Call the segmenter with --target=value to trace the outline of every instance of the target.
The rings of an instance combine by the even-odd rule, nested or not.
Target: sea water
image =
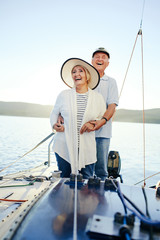
[[[118,151],[121,159],[121,173],[124,184],[134,184],[157,173],[160,172],[159,164],[160,146],[160,124],[145,124],[144,128],[142,123],[113,122],[113,133],[110,146],[110,150]],[[32,152],[21,159],[19,159],[22,156],[33,148],[51,133],[50,121],[46,118],[16,117],[17,116],[0,116],[0,170],[6,167],[14,161],[18,159],[18,161],[10,167],[0,173],[0,176],[10,173],[20,171],[29,168],[37,166],[47,161],[48,161],[48,145],[51,140],[51,138],[42,144]],[[155,185],[160,179],[160,174],[158,174],[146,180],[146,185],[149,186]],[[51,164],[57,165],[52,151],[51,156]],[[143,185],[144,181],[138,184]]]

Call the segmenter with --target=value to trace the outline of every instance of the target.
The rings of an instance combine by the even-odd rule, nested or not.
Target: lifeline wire
[[[49,135],[39,143],[33,148],[29,151],[16,160],[12,163],[6,167],[0,170],[0,172],[4,171],[6,169],[11,166],[18,161],[31,152],[43,143],[47,140],[56,133],[52,133]]]
[[[135,185],[136,185],[144,181],[145,180],[146,180],[156,175],[160,174],[160,172],[158,172],[154,174],[149,176],[142,180],[134,184]]]

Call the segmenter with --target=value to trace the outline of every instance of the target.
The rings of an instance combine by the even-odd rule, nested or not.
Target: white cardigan
[[[54,138],[53,151],[55,152],[64,159],[71,164],[72,173],[77,173],[77,170],[81,170],[81,168],[85,168],[85,166],[97,162],[96,155],[96,148],[95,133],[94,131],[89,133],[87,132],[80,134],[79,157],[78,156],[78,149],[77,126],[77,109],[76,96],[76,92],[75,88],[62,91],[57,98],[56,102],[50,116],[51,128],[56,122],[60,112],[64,119],[64,128],[65,128],[64,132],[57,132]],[[90,120],[100,119],[103,115],[106,110],[106,106],[102,95],[95,91],[89,89],[88,101],[85,112],[83,118],[82,125]]]

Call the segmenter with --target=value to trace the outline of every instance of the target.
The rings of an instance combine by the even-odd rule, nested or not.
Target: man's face
[[[104,53],[100,52],[97,52],[92,59],[92,65],[96,68],[98,72],[104,72],[106,68],[109,64],[109,60],[108,56]]]

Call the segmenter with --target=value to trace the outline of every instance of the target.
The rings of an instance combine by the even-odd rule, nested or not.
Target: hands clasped
[[[87,132],[95,131],[93,130],[95,125],[89,122],[88,122],[84,124],[80,130],[80,134],[84,134],[82,133]]]
[[[92,120],[84,124],[80,130],[80,134],[83,134],[85,132],[89,132],[97,130],[103,126],[104,124],[104,120]],[[58,121],[58,122],[54,124],[53,128],[58,132],[64,132],[64,128],[65,129],[63,124],[61,122],[63,121]]]
[[[104,120],[92,120],[88,122],[83,125],[80,131],[81,135],[82,134],[85,132],[89,132],[97,130],[103,126],[104,124]]]

